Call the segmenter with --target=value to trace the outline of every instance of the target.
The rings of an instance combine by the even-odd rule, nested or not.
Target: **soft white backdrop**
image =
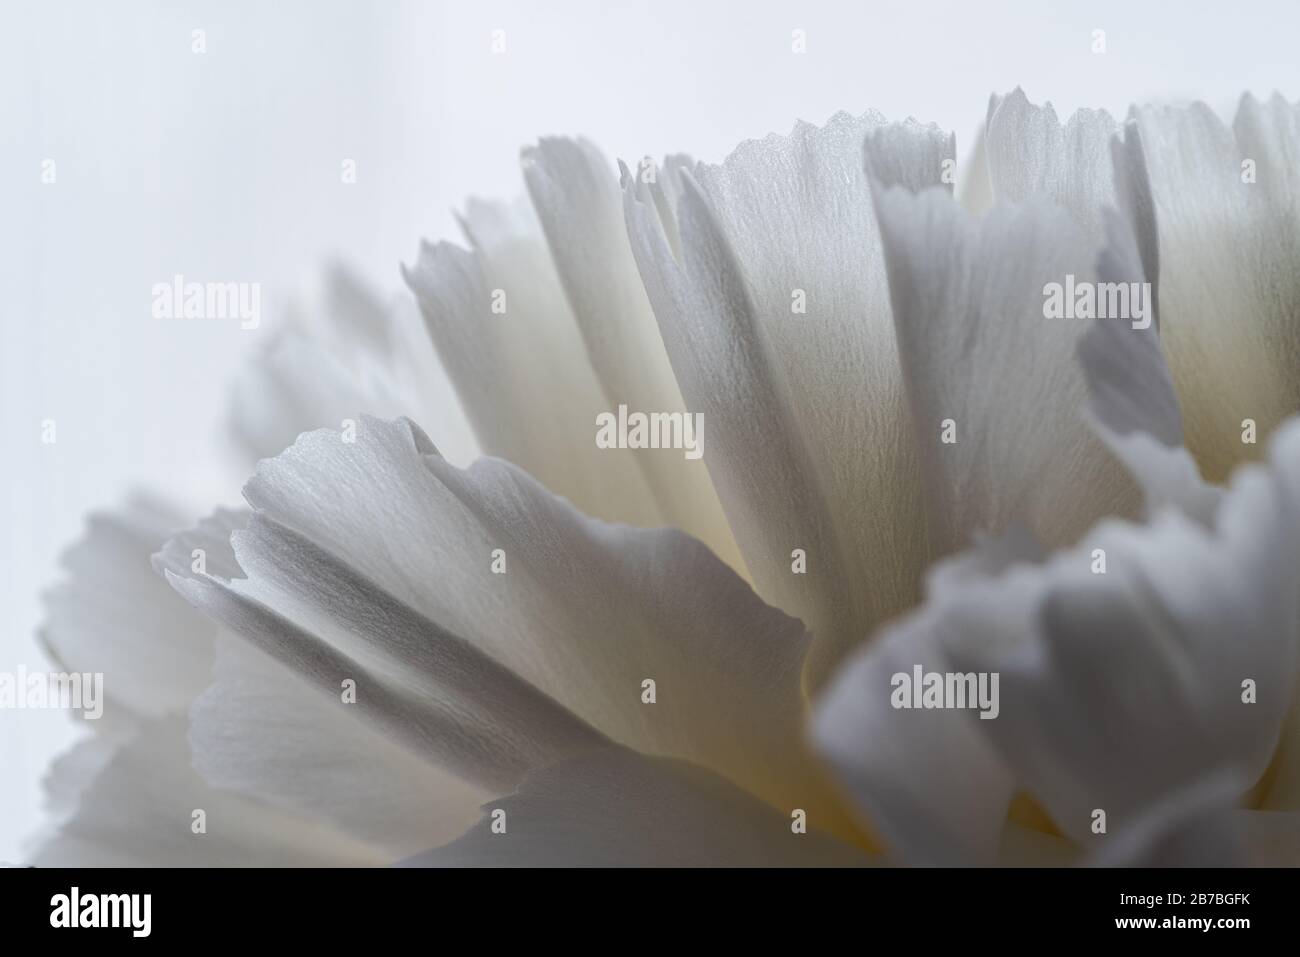
[[[956,131],[963,152],[983,117],[989,93],[1022,85],[1032,100],[1051,100],[1062,114],[1089,105],[1122,114],[1132,100],[1203,98],[1226,115],[1242,90],[1300,98],[1300,6],[1293,0],[1233,5],[1216,2],[936,2],[515,0],[216,2],[2,2],[0,17],[0,430],[3,438],[0,671],[45,667],[32,637],[40,621],[39,592],[56,578],[57,553],[77,535],[86,510],[112,505],[133,485],[154,484],[197,509],[236,498],[240,479],[223,454],[220,434],[230,373],[273,325],[277,306],[311,290],[325,256],[346,256],[382,292],[399,294],[398,261],[413,259],[418,238],[454,235],[453,209],[469,194],[505,197],[521,192],[517,150],[541,134],[581,132],[627,160],[676,150],[719,160],[741,139],[788,131],[797,117],[820,123],[837,110],[878,109],[893,119],[914,115]],[[76,733],[61,712],[0,711],[0,860],[21,861],[23,839],[41,822],[39,781],[46,764]],[[198,279],[263,283],[262,329],[152,319],[149,287],[179,272]],[[58,443],[40,444],[40,421],[57,419]],[[791,54],[791,30],[807,31],[807,54]],[[340,182],[340,163],[356,160],[357,184]],[[1092,54],[1092,30],[1106,30],[1108,52]],[[194,29],[206,30],[207,53],[190,52]],[[41,184],[41,163],[53,158],[58,182]],[[506,54],[489,52],[494,29],[506,32]]]

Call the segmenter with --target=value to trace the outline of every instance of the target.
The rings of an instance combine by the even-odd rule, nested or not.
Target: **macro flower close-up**
[[[41,822],[24,836],[24,863],[42,867],[936,867],[1295,867],[1300,861],[1300,106],[1283,93],[1240,92],[1229,112],[1132,88],[1125,109],[1055,110],[1034,77],[996,89],[959,129],[857,84],[836,89],[837,105],[699,161],[686,141],[657,156],[606,151],[597,135],[542,134],[520,142],[514,195],[459,202],[450,227],[412,245],[383,288],[341,248],[314,273],[311,294],[259,303],[260,287],[199,281],[200,265],[149,283],[156,322],[213,321],[246,337],[231,375],[196,387],[217,396],[220,426],[193,439],[217,449],[235,479],[195,483],[153,468],[92,510],[42,590],[37,640],[51,684],[9,677],[8,708],[70,707],[78,732],[43,774]],[[442,148],[477,156],[484,148],[464,135]]]

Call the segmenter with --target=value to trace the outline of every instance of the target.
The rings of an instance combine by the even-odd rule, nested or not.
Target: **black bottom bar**
[[[76,933],[80,943],[262,943],[285,939],[301,944],[397,940],[412,937],[438,949],[459,949],[471,941],[499,943],[503,933],[528,934],[539,942],[560,943],[589,932],[613,931],[618,940],[764,940],[787,932],[797,937],[853,941],[868,948],[902,936],[927,945],[947,940],[1061,942],[1095,938],[1186,941],[1196,937],[1225,944],[1296,933],[1296,870],[1187,871],[897,870],[842,871],[419,871],[60,870],[0,869],[0,906],[6,943],[55,942]]]

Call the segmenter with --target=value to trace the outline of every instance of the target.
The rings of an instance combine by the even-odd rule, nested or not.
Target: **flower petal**
[[[600,449],[595,444],[597,414],[609,410],[606,397],[588,360],[585,347],[535,217],[527,202],[514,205],[471,203],[464,222],[472,252],[448,243],[422,244],[416,265],[402,271],[417,299],[444,366],[454,384],[484,452],[513,461],[551,489],[594,516],[644,526],[662,524],[663,518],[632,450]]]
[[[622,210],[620,189],[612,167],[596,147],[586,141],[549,137],[523,153],[524,175],[563,286],[610,411],[625,403],[633,412],[687,412],[632,254]],[[743,567],[733,538],[702,459],[688,460],[679,449],[639,449],[637,460],[666,524],[677,526],[705,542],[732,567]]]
[[[1035,195],[1044,196],[1067,211],[1085,233],[1091,248],[1111,247],[1099,268],[1104,281],[1148,281],[1155,285],[1159,276],[1159,248],[1154,207],[1143,144],[1136,125],[1132,120],[1121,128],[1105,110],[1080,109],[1062,127],[1050,102],[1041,107],[1030,103],[1021,88],[1004,97],[992,96],[989,107],[988,136],[989,177],[997,201],[1020,203]],[[1114,210],[1119,212],[1124,227],[1115,222]]]
[[[1231,131],[1201,102],[1185,108],[1146,107],[1135,111],[1147,157],[1159,231],[1161,274],[1162,339],[1182,405],[1188,447],[1209,481],[1224,482],[1235,463],[1258,457],[1261,446],[1242,443],[1244,419],[1254,420],[1261,439],[1300,407],[1300,328],[1295,321],[1300,293],[1295,277],[1300,260],[1300,240],[1295,229],[1300,182],[1295,157],[1300,154],[1300,109],[1275,96],[1263,105],[1247,94],[1241,102]]]
[[[662,172],[658,182],[677,202],[671,213],[625,176],[625,212],[633,247],[675,373],[690,407],[704,412],[709,429],[705,458],[747,565],[763,594],[807,623],[817,639],[807,677],[815,686],[841,654],[866,637],[872,625],[914,602],[925,546],[913,532],[920,518],[912,440],[908,431],[877,233],[861,164],[861,139],[886,124],[877,113],[855,118],[839,113],[820,129],[801,122],[790,135],[742,144],[723,165]],[[914,123],[889,133],[891,174],[937,184],[953,151],[952,138]],[[807,573],[792,573],[795,549],[805,555]]]
[[[1080,109],[1062,126],[1050,102],[1041,107],[1030,103],[1023,91],[1019,87],[1006,96],[992,96],[989,106],[987,128],[988,167],[993,193],[996,201],[1018,203],[1038,194],[1067,210],[1084,231],[1093,248],[1100,246],[1104,233],[1103,210],[1116,206],[1118,185],[1112,163],[1111,140],[1120,131],[1117,122],[1104,110]]]
[[[1300,812],[1300,696],[1298,696],[1284,725],[1282,737],[1260,796],[1259,807],[1271,811]]]
[[[468,643],[426,619],[313,542],[269,518],[256,514],[231,538],[244,577],[228,581],[209,575],[193,575],[174,561],[169,547],[157,559],[172,587],[198,607],[311,682],[322,693],[336,694],[351,681],[356,694],[354,711],[424,759],[485,788],[508,787],[530,768],[602,743],[600,735]]]
[[[477,818],[477,808],[489,795],[439,770],[354,717],[340,698],[322,695],[291,671],[242,640],[227,636],[217,642],[213,684],[198,698],[191,712],[190,740],[195,768],[211,786],[268,800],[276,805],[326,821],[379,852],[385,860],[395,860],[459,835]]]
[[[988,162],[987,137],[987,124],[983,124],[978,130],[975,141],[967,158],[956,193],[963,208],[974,215],[982,215],[992,208],[995,200],[993,195]]]
[[[927,601],[920,612],[885,630],[871,645],[848,660],[818,703],[813,733],[820,750],[834,766],[855,802],[898,860],[919,865],[990,864],[998,855],[1013,789],[1012,776],[966,714],[955,710],[898,710],[891,704],[893,676],[901,673],[911,678],[914,668],[941,673],[953,670],[941,643],[944,632],[961,628],[965,602],[978,599],[1008,564],[1036,558],[1038,551],[1019,529],[996,542],[987,542],[937,567],[930,580]],[[1003,616],[1008,627],[1018,627],[1023,610],[1013,605],[1002,605],[988,610]]]
[[[975,531],[998,533],[1015,522],[1024,523],[1036,539],[1055,547],[1072,541],[1102,515],[1133,511],[1137,491],[1081,417],[1088,389],[1074,356],[1079,327],[1044,315],[1044,288],[1049,282],[1063,283],[1067,274],[1091,281],[1095,251],[1070,216],[1038,196],[1019,206],[999,205],[979,221],[972,218],[939,189],[913,194],[877,183],[874,194],[883,240],[898,341],[912,423],[917,438],[932,549],[938,556],[966,547]]]
[[[1105,809],[1111,833],[1124,832],[1153,806],[1219,772],[1234,773],[1246,786],[1260,780],[1276,747],[1295,692],[1300,626],[1300,582],[1300,421],[1278,435],[1269,471],[1259,467],[1239,475],[1208,529],[1175,510],[1161,511],[1146,528],[1109,521],[1090,531],[1075,549],[1057,554],[1044,565],[1012,569],[966,607],[963,628],[947,637],[945,647],[957,670],[1000,672],[1002,706],[998,719],[978,723],[1021,783],[1044,804],[1059,828],[1084,846],[1097,840],[1091,829],[1094,809]],[[1028,628],[1008,629],[1000,608],[1027,600],[1033,614]],[[1257,703],[1245,703],[1246,680],[1252,681]],[[1094,573],[1099,549],[1104,553],[1105,574]]]
[[[117,750],[131,740],[137,732],[140,722],[135,718],[115,719],[108,716],[94,723],[94,734],[82,738],[51,761],[42,780],[46,811],[57,820],[65,819],[77,806],[82,794],[88,785],[112,759]],[[56,821],[49,829],[49,833],[57,833]]]
[[[305,430],[330,426],[337,427],[361,411],[371,414],[401,414],[402,403],[386,387],[377,383],[372,392],[326,344],[297,329],[278,336],[241,369],[231,393],[229,415],[231,432],[237,446],[249,463],[281,453]]]
[[[1170,501],[1203,518],[1212,510],[1218,494],[1200,480],[1193,460],[1182,446],[1182,419],[1171,376],[1158,337],[1159,248],[1154,205],[1143,144],[1135,122],[1121,127],[1104,111],[1080,110],[1062,127],[1051,105],[1033,106],[1019,88],[1010,95],[991,99],[989,125],[990,173],[997,198],[1017,202],[1042,194],[1067,211],[1100,251],[1095,276],[1102,283],[1150,282],[1152,322],[1146,329],[1113,320],[1094,320],[1079,341],[1079,356],[1090,391],[1089,407],[1099,434],[1143,488],[1148,511]]]
[[[1091,866],[1114,867],[1218,867],[1239,866],[1247,861],[1247,848],[1242,817],[1231,809],[1245,788],[1242,779],[1230,770],[1210,774],[1188,786],[1163,796],[1144,809],[1118,833],[1106,837],[1104,845],[1087,860]]]
[[[1238,810],[1236,814],[1245,845],[1247,863],[1254,866],[1279,867],[1293,868],[1300,857],[1300,813],[1263,810]]]
[[[603,749],[531,774],[514,794],[485,806],[484,820],[459,840],[411,859],[406,866],[689,867],[826,866],[843,867],[868,865],[872,861],[853,848],[816,831],[815,816],[808,819],[808,833],[794,833],[792,816],[783,815],[713,773],[684,761],[647,757],[622,749]]]
[[[1171,503],[1208,526],[1222,492],[1202,479],[1194,459],[1183,445],[1182,415],[1157,333],[1158,313],[1149,328],[1142,329],[1107,319],[1096,319],[1079,340],[1078,353],[1090,390],[1089,412],[1097,432],[1142,488],[1147,514]],[[1105,224],[1107,242],[1098,259],[1099,282],[1136,283],[1153,274],[1143,263],[1136,239],[1123,214],[1106,211]]]
[[[160,583],[149,567],[149,555],[178,528],[184,526],[184,519],[155,497],[136,492],[118,511],[91,514],[84,535],[63,553],[61,562],[67,578],[47,593],[40,639],[47,653],[66,670],[103,674],[107,717],[155,717],[186,712],[192,699],[208,682],[215,628]]]
[[[232,438],[251,468],[255,461],[278,454],[306,430],[337,426],[361,412],[390,417],[404,414],[417,415],[435,427],[439,442],[456,461],[472,459],[475,446],[468,425],[438,360],[417,308],[406,298],[387,306],[342,264],[327,270],[324,301],[305,316],[297,309],[289,310],[261,348],[242,366],[230,395],[228,416]]]
[[[485,459],[464,472],[447,464],[413,424],[363,418],[353,444],[328,431],[310,433],[279,458],[263,463],[244,491],[256,514],[232,539],[245,580],[185,579],[188,567],[163,554],[173,584],[248,638],[336,695],[340,679],[358,679],[358,707],[397,734],[416,730],[415,748],[466,778],[492,788],[511,787],[521,774],[604,741],[602,734],[639,750],[694,760],[720,771],[778,806],[800,806],[828,821],[830,803],[802,746],[799,672],[808,641],[800,624],[767,606],[703,545],[674,530],[641,531],[590,520],[506,463]],[[647,680],[654,681],[655,703],[645,702]]]
[[[77,809],[53,837],[39,848],[32,862],[37,867],[140,866],[197,867],[372,865],[386,863],[378,854],[310,820],[284,813],[208,786],[190,767],[184,720],[173,717],[146,721],[128,744],[116,751],[82,793]],[[202,811],[204,831],[196,831],[198,811]]]

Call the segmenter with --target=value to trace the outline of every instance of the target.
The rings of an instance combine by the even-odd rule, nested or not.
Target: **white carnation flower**
[[[1126,122],[1083,110],[1065,124],[1018,92],[991,100],[985,136],[954,199],[955,139],[932,126],[845,115],[742,145],[719,166],[677,157],[615,170],[588,142],[549,138],[523,154],[529,204],[470,203],[462,222],[470,246],[425,245],[405,276],[486,459],[458,469],[410,418],[440,433],[450,419],[427,342],[341,277],[334,284],[336,324],[286,333],[249,369],[236,396],[235,436],[259,463],[240,510],[223,510],[168,540],[156,505],[96,523],[68,559],[71,582],[51,598],[46,643],[70,667],[103,670],[115,718],[57,768],[51,794],[76,810],[43,845],[38,862],[547,864],[1184,863],[1298,862],[1300,759],[1293,708],[1300,634],[1300,330],[1297,326],[1300,112],[1280,99],[1243,101],[1231,131],[1203,107],[1134,110]],[[620,411],[702,416],[700,460],[677,448],[605,448],[593,438],[600,415]],[[982,708],[932,708],[895,692],[909,676],[997,676]],[[1124,317],[1052,319],[1044,300],[1068,277],[1068,288],[1133,291]],[[197,808],[205,811],[204,841],[190,841]]]

